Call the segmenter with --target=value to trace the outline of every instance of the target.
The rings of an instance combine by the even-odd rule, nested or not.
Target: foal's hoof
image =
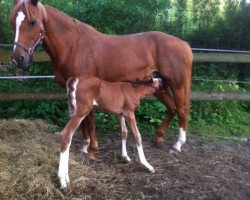
[[[178,154],[178,153],[182,151],[180,149],[179,151],[176,147],[175,149],[175,146],[172,146],[172,147],[169,151],[170,154]]]
[[[127,156],[122,156],[123,161],[127,163],[128,163],[132,160]]]
[[[147,170],[151,173],[155,173],[155,172],[154,168],[150,169]]]

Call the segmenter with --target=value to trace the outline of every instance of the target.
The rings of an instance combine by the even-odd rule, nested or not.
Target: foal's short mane
[[[127,80],[122,82],[125,82],[130,83],[133,87],[146,86],[151,86],[152,84],[152,79],[148,80],[137,80],[133,81]]]
[[[16,13],[17,13],[19,9],[22,9],[25,13],[26,11],[28,19],[32,18],[37,21],[41,23],[42,23],[43,19],[46,20],[47,16],[46,10],[45,9],[43,5],[39,2],[38,2],[37,6],[31,5],[33,4],[29,1],[31,0],[18,0],[13,10],[11,18],[11,21],[14,22],[15,20]]]

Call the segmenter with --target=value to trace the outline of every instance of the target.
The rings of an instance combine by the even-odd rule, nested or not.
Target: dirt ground
[[[229,141],[207,138],[196,138],[189,134],[188,139],[181,153],[168,153],[173,141],[166,141],[161,149],[156,149],[150,139],[143,139],[145,155],[150,164],[155,168],[155,173],[148,173],[139,163],[137,151],[133,142],[129,138],[128,145],[128,154],[132,160],[131,163],[124,163],[120,156],[121,152],[120,140],[118,133],[106,134],[104,139],[99,141],[99,149],[96,161],[88,166],[83,160],[83,155],[77,152],[81,144],[81,136],[78,132],[73,141],[70,156],[69,174],[71,183],[67,190],[61,190],[56,176],[58,164],[60,147],[58,138],[54,133],[56,128],[39,120],[0,120],[0,199],[76,199],[175,199],[236,199],[250,199],[250,140],[242,141]]]

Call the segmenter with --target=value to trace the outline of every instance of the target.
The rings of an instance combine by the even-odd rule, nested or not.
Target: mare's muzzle
[[[14,51],[12,58],[13,56],[13,63],[17,65],[19,67],[26,67],[31,64],[32,60],[32,54],[30,54],[26,51],[24,50],[16,51],[18,50]]]
[[[19,42],[14,42],[15,48],[14,47],[13,58],[13,63],[20,67],[25,67],[32,63],[32,56],[34,51],[37,47],[38,46],[43,43],[42,42],[44,37],[45,32],[44,27],[42,24],[40,28],[40,32],[39,36],[35,42],[32,47],[28,48],[26,46]]]

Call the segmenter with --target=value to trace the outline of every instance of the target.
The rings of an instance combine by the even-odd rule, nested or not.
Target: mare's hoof
[[[94,160],[93,160],[86,158],[85,158],[83,162],[85,162],[83,163],[89,166],[93,165],[94,164]]]
[[[86,157],[83,159],[83,163],[89,166],[93,165],[95,161],[94,159],[90,159]]]
[[[154,146],[159,149],[162,149],[164,145],[164,142],[154,142]]]

